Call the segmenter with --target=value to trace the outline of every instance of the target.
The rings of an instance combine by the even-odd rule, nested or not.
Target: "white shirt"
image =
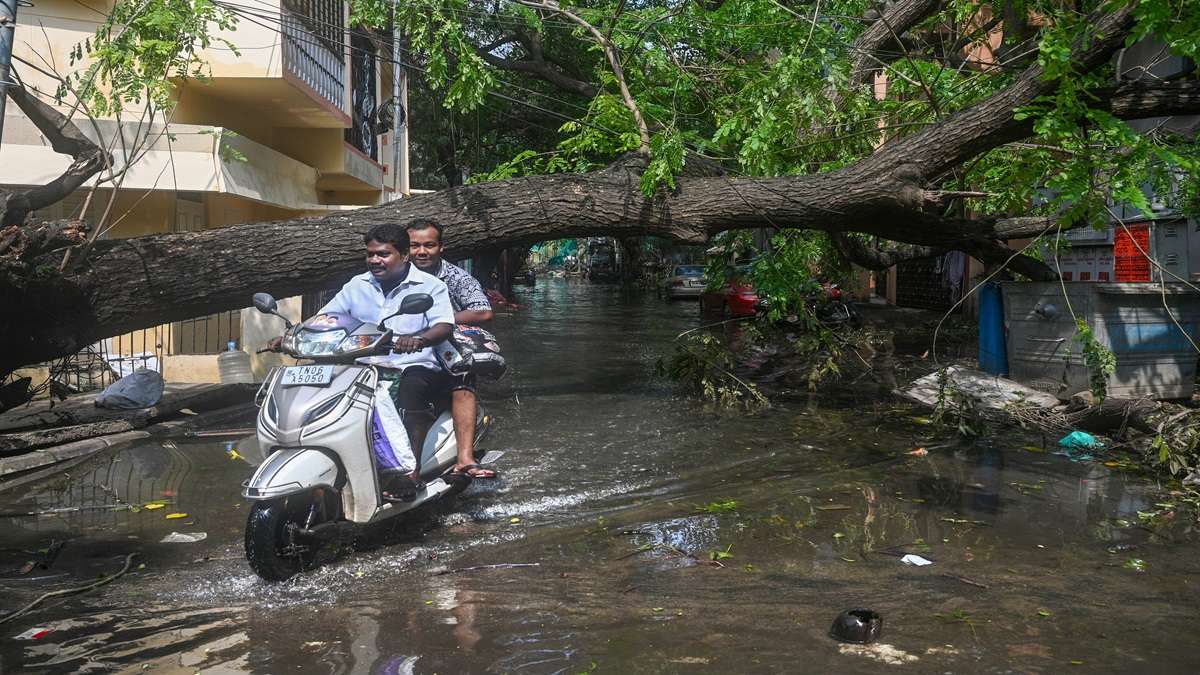
[[[398,315],[387,320],[385,324],[397,337],[420,332],[435,324],[454,324],[454,316],[447,287],[444,282],[409,263],[407,276],[389,293],[385,294],[380,284],[370,272],[355,276],[343,286],[334,298],[321,309],[320,313],[345,313],[363,322],[377,324],[398,309],[404,297],[414,293],[427,293],[433,298],[433,306],[422,315]],[[358,358],[357,362],[402,370],[409,366],[418,365],[434,369],[442,368],[430,346],[416,352],[406,354],[396,353]]]

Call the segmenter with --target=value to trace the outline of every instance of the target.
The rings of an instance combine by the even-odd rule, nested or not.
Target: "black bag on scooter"
[[[451,339],[446,342],[437,350],[438,356],[447,369],[456,374],[472,373],[480,377],[499,379],[506,371],[506,362],[500,351],[500,347],[493,334],[477,326],[457,325]]]

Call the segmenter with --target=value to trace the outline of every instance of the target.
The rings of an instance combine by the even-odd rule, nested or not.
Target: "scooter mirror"
[[[261,292],[253,294],[252,301],[255,308],[262,313],[276,315],[283,319],[286,327],[290,329],[293,325],[291,321],[278,312],[278,305],[275,299],[270,294]]]
[[[402,300],[399,309],[379,322],[378,329],[385,330],[385,324],[387,320],[395,316],[402,315],[409,315],[422,314],[429,310],[433,304],[433,299],[429,294],[420,293],[407,296]]]
[[[430,309],[433,304],[433,300],[431,296],[427,294],[412,294],[403,299],[399,308],[396,314],[408,314],[413,315],[418,314],[422,314]]]
[[[253,294],[252,302],[255,308],[262,313],[271,314],[276,313],[278,306],[276,301],[270,294],[261,292]]]

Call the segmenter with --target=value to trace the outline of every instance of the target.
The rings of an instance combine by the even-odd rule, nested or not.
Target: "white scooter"
[[[450,411],[443,411],[430,428],[416,457],[424,485],[411,502],[390,501],[383,498],[372,446],[373,412],[379,374],[375,366],[355,364],[358,357],[389,353],[394,333],[383,325],[366,324],[344,314],[320,314],[295,327],[279,313],[274,298],[260,292],[252,299],[257,310],[284,318],[287,329],[279,351],[312,364],[274,368],[256,395],[258,444],[268,456],[244,485],[243,496],[253,501],[245,531],[245,551],[251,569],[266,581],[281,581],[315,565],[322,546],[351,538],[364,526],[389,519],[427,503],[463,491],[471,479],[450,472],[458,455]],[[432,298],[422,293],[406,296],[396,314],[422,314],[432,306]],[[491,421],[480,405],[475,436],[481,440]],[[478,463],[494,462],[502,453],[490,451]]]

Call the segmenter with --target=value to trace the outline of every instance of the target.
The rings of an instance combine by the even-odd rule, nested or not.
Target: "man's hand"
[[[264,351],[276,352],[280,351],[283,339],[282,336],[277,336],[268,341],[267,346]]]
[[[420,336],[399,336],[394,339],[393,348],[393,352],[404,353],[411,353],[416,352],[429,346],[429,342],[424,338]]]

